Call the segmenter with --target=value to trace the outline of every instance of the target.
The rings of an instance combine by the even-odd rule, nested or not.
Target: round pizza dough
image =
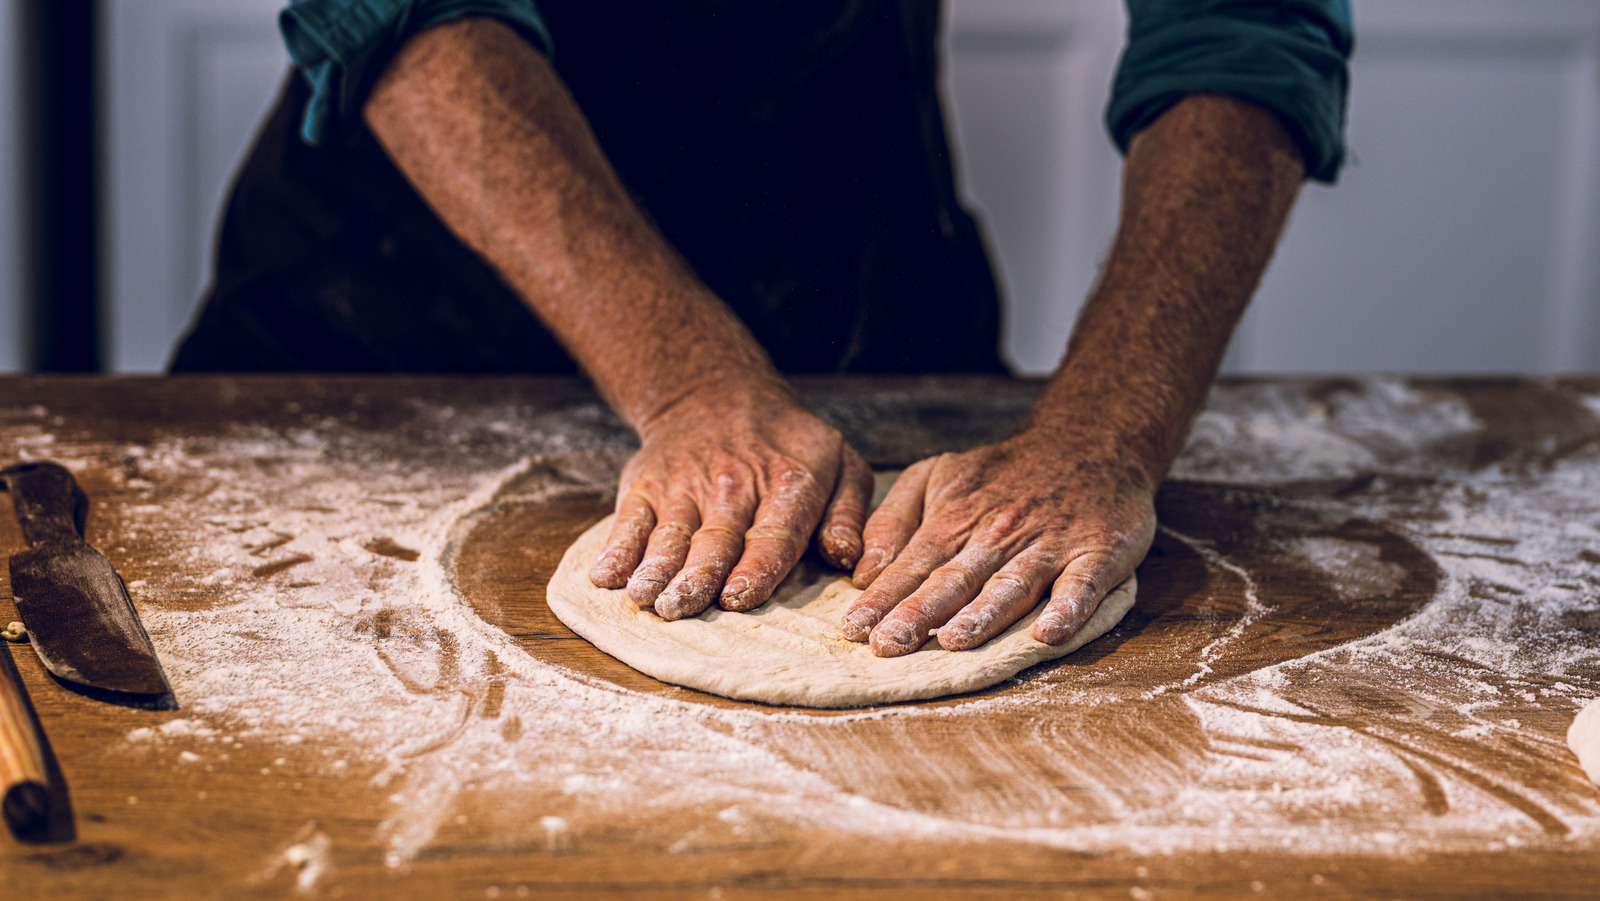
[[[588,576],[606,541],[613,517],[608,517],[585,532],[566,552],[547,589],[548,604],[563,623],[606,653],[656,679],[735,699],[821,708],[853,707],[938,697],[978,690],[998,683],[1035,664],[1066,655],[1113,628],[1134,604],[1136,581],[1131,577],[1104,599],[1082,630],[1064,645],[1050,647],[1027,634],[1042,605],[1000,635],[976,649],[949,653],[930,640],[921,650],[899,658],[878,658],[867,644],[845,640],[837,626],[842,612],[859,593],[842,574],[806,560],[796,567],[765,606],[745,614],[714,608],[696,617],[669,622],[633,604],[626,591],[596,588]]]

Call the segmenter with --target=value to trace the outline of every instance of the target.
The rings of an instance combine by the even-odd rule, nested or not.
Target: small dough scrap
[[[1577,714],[1567,733],[1567,743],[1578,758],[1580,765],[1592,781],[1600,785],[1600,699],[1594,699]]]
[[[591,584],[588,576],[607,539],[613,516],[588,529],[567,551],[547,588],[549,607],[562,622],[604,652],[656,679],[735,699],[820,708],[857,707],[970,692],[992,686],[1033,665],[1068,654],[1112,629],[1134,604],[1136,582],[1132,577],[1112,591],[1078,634],[1061,646],[1044,645],[1027,634],[1043,605],[978,649],[947,652],[932,640],[917,652],[898,658],[876,658],[868,645],[845,640],[838,627],[841,612],[861,593],[842,575],[806,559],[791,573],[768,603],[749,614],[712,609],[697,617],[668,622],[634,604],[625,590],[605,590]]]

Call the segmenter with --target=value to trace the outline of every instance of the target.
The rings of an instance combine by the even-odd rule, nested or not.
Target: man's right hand
[[[605,589],[627,588],[633,601],[669,620],[695,616],[716,601],[726,610],[749,611],[766,602],[803,553],[814,530],[823,558],[835,568],[850,570],[861,554],[861,535],[872,493],[872,471],[838,432],[807,410],[782,383],[757,387],[725,385],[706,387],[673,403],[639,427],[643,445],[622,471],[615,521],[607,543],[591,573],[592,583]]]

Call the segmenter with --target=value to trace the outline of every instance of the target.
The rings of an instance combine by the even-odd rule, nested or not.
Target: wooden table
[[[122,573],[175,683],[179,712],[108,707],[61,689],[23,646],[10,648],[66,782],[70,807],[51,844],[0,843],[5,898],[473,897],[902,897],[1018,898],[1595,896],[1600,890],[1600,797],[1562,741],[1575,710],[1600,690],[1600,379],[1537,381],[1265,380],[1222,383],[1158,501],[1163,528],[1140,574],[1139,604],[1118,629],[1076,654],[976,696],[853,712],[801,711],[728,701],[653,681],[602,655],[553,620],[542,588],[566,544],[605,513],[632,439],[583,384],[568,380],[308,377],[125,379],[0,377],[0,458],[53,458],[71,466],[94,501],[89,535]],[[889,468],[1000,436],[1017,422],[1035,386],[998,379],[811,379],[802,388],[876,466]],[[0,550],[22,546],[9,511],[0,517]]]

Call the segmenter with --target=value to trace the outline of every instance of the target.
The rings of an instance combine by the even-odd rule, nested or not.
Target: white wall
[[[1354,157],[1336,188],[1306,187],[1274,264],[1230,351],[1227,368],[1255,372],[1539,372],[1600,370],[1600,280],[1593,261],[1600,244],[1600,3],[1595,0],[1354,0],[1358,47],[1353,62],[1348,141]],[[969,194],[988,222],[1009,300],[1005,352],[1021,372],[1044,372],[1054,365],[1114,228],[1117,173],[1100,122],[1122,26],[1118,0],[952,0],[948,94]]]
[[[0,4],[0,108],[0,122],[11,123],[11,127],[0,128],[0,372],[18,372],[24,364],[24,344],[22,306],[21,243],[22,239],[18,133],[16,125],[22,114],[19,86],[17,34],[16,19],[21,0],[3,0]]]
[[[103,4],[106,65],[104,76],[107,161],[103,240],[102,291],[109,335],[107,367],[117,372],[162,370],[195,308],[207,276],[215,228],[229,181],[289,64],[276,30],[276,15],[284,0],[108,0]]]
[[[1600,2],[1577,0],[1508,3],[1501,0],[1359,0],[1348,143],[1355,158],[1336,187],[1304,190],[1288,235],[1235,344],[1238,368],[1260,371],[1402,370],[1446,373],[1600,371],[1600,281],[1593,261],[1600,246]]]
[[[1600,276],[1592,261],[1600,240],[1600,0],[1355,0],[1357,39],[1348,141],[1356,159],[1333,190],[1310,185],[1303,193],[1288,234],[1226,361],[1236,371],[1331,372],[1531,372],[1600,370]],[[965,189],[985,221],[1007,298],[1004,353],[1021,372],[1045,372],[1053,366],[1114,229],[1120,164],[1105,135],[1101,117],[1124,28],[1121,0],[947,0],[950,6],[946,76],[951,117]],[[228,178],[281,76],[285,61],[274,27],[281,0],[107,0],[110,186],[103,272],[110,311],[110,365],[119,371],[162,367],[204,284],[215,222]]]
[[[1126,24],[1121,0],[949,0],[944,74],[946,105],[962,191],[985,229],[1005,301],[1002,348],[1006,361],[1020,372],[1036,373],[1051,370],[1061,355],[1077,311],[1096,278],[1098,266],[1115,228],[1121,163],[1100,122]]]

